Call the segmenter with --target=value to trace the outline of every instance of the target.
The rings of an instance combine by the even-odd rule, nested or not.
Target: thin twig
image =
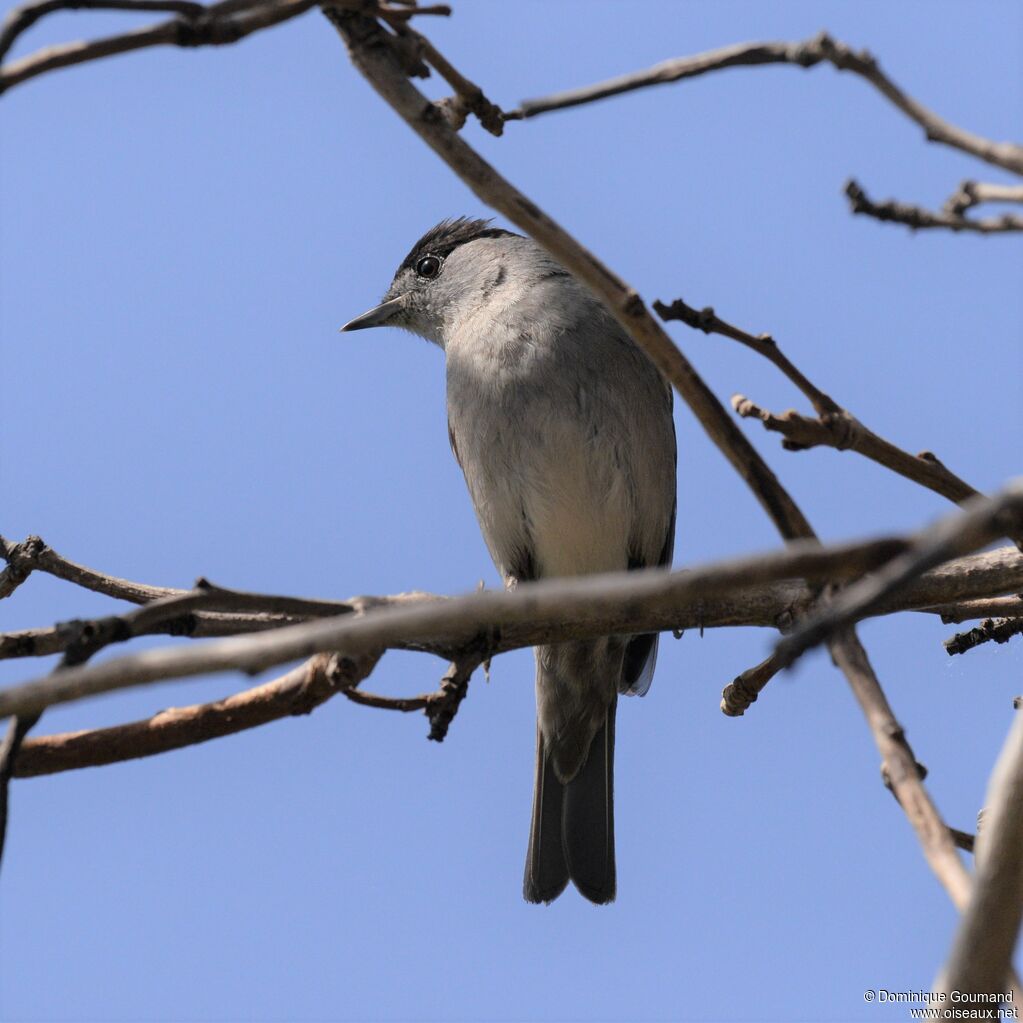
[[[490,101],[479,86],[461,74],[435,47],[430,40],[407,24],[408,12],[388,12],[384,17],[400,36],[404,35],[412,40],[423,60],[437,71],[454,90],[455,96],[439,101],[438,106],[444,112],[452,126],[458,131],[462,128],[469,112],[476,116],[483,128],[496,137],[503,134],[505,117],[500,107]]]
[[[9,785],[16,768],[22,744],[29,731],[38,721],[42,713],[41,709],[26,715],[18,715],[12,718],[4,741],[0,749],[0,862],[2,858],[9,822]],[[117,627],[92,634],[82,633],[74,642],[69,644],[50,677],[58,677],[63,672],[85,665],[92,656],[107,645],[125,639],[128,626]],[[174,613],[165,605],[185,598],[168,598],[163,603],[168,614]],[[132,613],[137,615],[149,609],[144,609]]]
[[[11,9],[4,20],[3,27],[0,31],[0,62],[4,59],[19,36],[44,16],[58,11],[73,10],[118,10],[138,12],[172,12],[189,19],[195,19],[206,13],[206,8],[200,3],[189,0],[37,0]]]
[[[405,5],[401,7],[391,7],[385,6],[381,3],[379,8],[381,15],[385,16],[388,21],[406,21],[416,16],[423,15],[448,16],[452,15],[452,8],[446,4],[439,4],[419,6],[408,0],[396,0],[394,1]]]
[[[851,211],[855,214],[863,214],[880,221],[902,224],[913,230],[934,229],[947,229],[957,233],[963,231],[984,234],[1005,234],[1023,231],[1023,216],[1007,213],[997,216],[975,219],[945,211],[935,212],[920,206],[891,199],[879,202],[872,199],[858,182],[851,180],[845,185],[845,193],[849,201]]]
[[[266,631],[303,620],[307,620],[308,616],[296,616],[252,614],[222,614],[215,612],[191,612],[173,620],[159,623],[146,631],[147,635],[174,635],[192,638],[212,638]],[[103,619],[79,620],[58,623],[54,625],[0,633],[0,660],[16,658],[49,656],[64,651],[75,639],[83,627],[99,628]]]
[[[798,624],[791,634],[780,640],[775,649],[789,665],[804,652],[858,621],[889,596],[928,569],[962,553],[978,549],[998,538],[1019,530],[1023,523],[1023,480],[1018,480],[991,498],[974,498],[961,516],[945,520],[919,536],[912,548],[872,574],[843,590],[826,606]]]
[[[913,455],[872,432],[850,413],[843,409],[832,415],[820,418],[808,418],[791,409],[778,416],[763,409],[741,394],[735,394],[730,402],[739,417],[759,420],[767,430],[783,434],[782,447],[790,451],[801,451],[820,446],[829,446],[840,451],[851,450],[958,504],[962,504],[979,494],[976,490],[950,470],[930,450]]]
[[[712,308],[697,310],[678,298],[668,305],[659,301],[654,302],[655,311],[666,321],[677,320],[706,333],[715,333],[736,340],[769,360],[808,398],[817,414],[818,419],[810,419],[790,410],[779,417],[762,409],[740,394],[732,397],[732,406],[741,418],[758,418],[767,429],[784,435],[783,447],[794,452],[823,444],[841,450],[852,450],[959,504],[977,495],[977,491],[949,470],[930,452],[911,455],[870,431],[852,414],[814,384],[788,359],[770,334],[753,335],[719,318]]]
[[[945,640],[943,645],[950,656],[964,653],[987,642],[992,641],[999,644],[1007,643],[1014,635],[1023,635],[1023,617],[1017,618],[989,618],[983,621],[981,625],[965,632],[956,633],[952,638]]]
[[[8,595],[34,571],[41,571],[95,592],[151,607],[201,592],[205,596],[189,605],[176,604],[177,614],[171,618],[158,611],[134,619],[118,616],[131,624],[133,636],[155,634],[184,635],[194,638],[227,636],[262,631],[315,618],[366,611],[383,606],[403,606],[423,600],[440,600],[436,595],[415,592],[384,597],[355,597],[340,601],[251,593],[216,587],[200,578],[196,590],[153,586],[112,576],[73,562],[59,554],[36,535],[16,544],[0,536],[0,556],[9,563],[0,576],[0,597]],[[111,616],[102,619],[76,620],[40,628],[0,634],[0,659],[31,656],[43,656],[63,652],[86,632],[99,633],[115,626]],[[218,610],[202,611],[197,607],[212,607]]]
[[[669,305],[657,300],[653,301],[653,308],[664,321],[679,321],[706,334],[718,334],[737,341],[771,361],[810,401],[818,415],[822,417],[839,413],[843,411],[832,398],[819,389],[786,357],[770,334],[753,335],[721,319],[710,306],[697,310],[678,298]]]
[[[80,41],[48,47],[0,67],[0,94],[18,84],[49,71],[153,46],[166,45],[188,48],[231,44],[254,32],[277,25],[304,13],[316,5],[317,0],[272,0],[239,10],[235,0],[227,0],[226,4],[211,4],[200,17],[181,15],[137,30],[86,42]]]
[[[904,93],[881,70],[876,59],[866,49],[858,52],[824,32],[803,42],[760,42],[739,44],[661,63],[650,68],[580,88],[525,101],[508,118],[528,118],[552,110],[575,106],[648,86],[677,81],[730,67],[772,64],[787,64],[809,68],[826,61],[841,71],[850,71],[868,81],[902,112],[923,129],[928,140],[953,147],[1008,170],[1023,174],[1023,146],[1008,142],[994,142],[955,126]]]
[[[0,576],[0,598],[8,596],[34,571],[42,571],[86,589],[119,599],[141,604],[167,597],[183,595],[187,590],[176,588],[152,586],[108,575],[75,563],[57,553],[38,536],[33,535],[18,544],[0,537],[0,555],[8,564]]]
[[[352,702],[360,705],[377,709],[391,710],[405,713],[425,710],[429,705],[431,694],[424,694],[413,697],[392,697],[364,691],[357,689],[346,689],[342,692]]]

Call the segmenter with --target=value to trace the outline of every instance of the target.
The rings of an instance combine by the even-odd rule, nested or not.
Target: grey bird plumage
[[[461,218],[440,223],[419,240],[399,268],[381,304],[342,327],[345,331],[386,324],[405,328],[439,345],[445,351],[449,437],[466,481],[490,555],[508,586],[543,578],[667,565],[671,562],[675,523],[676,459],[671,392],[652,363],[591,294],[535,242],[476,220]],[[613,901],[616,891],[613,800],[614,726],[618,694],[646,694],[653,674],[657,645],[656,634],[564,643],[536,648],[537,739],[534,801],[524,886],[527,901],[550,902],[572,881],[583,895],[597,904]]]

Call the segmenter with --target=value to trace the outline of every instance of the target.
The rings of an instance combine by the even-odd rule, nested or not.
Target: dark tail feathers
[[[557,898],[571,879],[583,896],[598,905],[614,901],[616,890],[613,796],[614,726],[616,705],[612,701],[604,723],[595,734],[587,758],[576,776],[567,785],[558,780],[539,729],[537,737],[537,762],[532,821],[525,871],[524,898],[531,903],[548,903]]]

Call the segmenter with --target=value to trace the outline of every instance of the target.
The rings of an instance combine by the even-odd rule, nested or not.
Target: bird
[[[445,356],[448,431],[452,452],[461,467],[489,553],[507,588],[543,579],[671,565],[676,513],[676,444],[671,390],[656,367],[591,292],[535,241],[479,219],[460,217],[441,221],[418,240],[400,264],[380,304],[345,324],[341,331],[396,326],[438,344]],[[584,897],[597,905],[613,902],[617,888],[613,795],[615,720],[619,694],[646,695],[655,667],[658,636],[643,634],[554,643],[535,648],[537,721],[534,795],[523,888],[528,903],[551,903],[571,882]]]

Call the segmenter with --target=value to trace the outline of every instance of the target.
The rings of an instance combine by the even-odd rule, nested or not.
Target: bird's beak
[[[404,296],[399,297],[386,301],[348,322],[340,328],[340,332],[345,332],[385,325],[400,311],[404,303]]]

